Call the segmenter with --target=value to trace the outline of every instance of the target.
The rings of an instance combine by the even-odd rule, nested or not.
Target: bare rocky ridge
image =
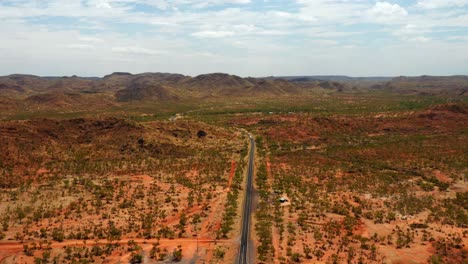
[[[141,76],[134,79],[129,83],[125,89],[119,90],[116,94],[116,98],[120,101],[127,102],[125,101],[158,100],[164,100],[162,101],[171,100],[176,100],[179,98],[173,91],[166,87],[160,84],[160,81],[155,79],[150,76]]]

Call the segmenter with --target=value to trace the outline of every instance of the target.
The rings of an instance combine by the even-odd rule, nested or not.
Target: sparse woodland
[[[256,263],[466,263],[468,234],[468,133],[468,111],[465,98],[434,89],[435,94],[403,93],[405,87],[395,86],[371,89],[336,83],[318,87],[316,82],[293,85],[282,80],[250,81],[259,97],[225,100],[225,91],[215,84],[205,91],[201,83],[184,96],[202,95],[210,91],[205,99],[163,103],[126,101],[78,112],[71,106],[40,107],[51,112],[32,111],[24,105],[0,114],[0,263],[168,263],[172,262],[231,263],[237,257],[249,145],[244,131],[248,131],[256,137],[255,175],[254,182],[256,193],[251,237],[254,241]],[[246,83],[239,77],[216,75],[217,81],[228,81],[240,92]],[[256,90],[261,85],[275,85],[278,93],[269,97]],[[159,79],[177,77],[170,75],[144,75],[142,80],[157,83]],[[211,78],[187,78],[179,76],[181,82],[210,82]],[[147,89],[145,82],[137,84],[155,98],[160,94]],[[114,90],[105,92],[108,100],[116,100],[111,94],[122,80],[115,83]],[[145,96],[131,92],[133,86],[120,96]],[[308,91],[303,94],[277,95],[289,91]],[[119,76],[111,76],[97,84],[106,84]],[[138,81],[140,76],[127,77]]]
[[[62,121],[57,126],[67,126],[67,130],[78,130],[75,135],[59,135],[53,138],[20,138],[4,141],[3,165],[0,171],[2,186],[0,211],[2,228],[0,234],[2,240],[15,240],[23,242],[25,259],[39,263],[98,263],[107,258],[128,259],[133,263],[141,263],[143,257],[141,240],[158,241],[162,239],[176,239],[192,238],[199,235],[201,239],[230,238],[237,215],[237,204],[243,178],[243,158],[247,151],[243,135],[238,132],[206,127],[208,132],[198,133],[203,123],[191,127],[187,123],[177,124],[164,123],[139,125],[118,120],[90,121]],[[166,260],[181,261],[184,252],[181,246],[172,248],[155,242],[148,255],[152,259],[162,261]],[[61,133],[52,127],[42,127],[34,122],[24,125],[24,130],[39,137],[42,129],[48,129],[47,134]],[[22,162],[33,164],[29,170],[14,165]],[[52,247],[57,243],[64,243],[64,253]],[[229,178],[232,168],[234,175],[231,184]],[[74,128],[84,123],[90,127]],[[230,193],[224,193],[229,187]]]
[[[258,159],[256,186],[259,196],[256,218],[257,259],[262,263],[295,263],[321,261],[328,263],[406,263],[411,260],[417,263],[463,263],[467,258],[466,244],[468,235],[467,186],[467,158],[468,134],[464,125],[468,124],[467,112],[450,111],[450,107],[445,110],[440,109],[417,113],[403,113],[395,117],[368,116],[316,118],[308,115],[282,115],[256,120],[245,127],[258,133]],[[279,197],[287,197],[288,203],[279,202]]]

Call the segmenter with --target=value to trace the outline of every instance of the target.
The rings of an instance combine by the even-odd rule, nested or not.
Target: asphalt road
[[[246,264],[250,263],[249,252],[250,224],[251,216],[252,198],[253,186],[254,162],[255,152],[255,142],[253,137],[249,133],[249,136],[251,147],[249,155],[248,174],[244,205],[242,225],[241,243],[239,252],[238,261],[239,264]]]

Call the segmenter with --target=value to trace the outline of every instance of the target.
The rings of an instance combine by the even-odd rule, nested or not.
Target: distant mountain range
[[[378,82],[386,81],[390,81],[395,77],[352,77],[341,75],[319,75],[315,76],[282,76],[278,77],[289,81],[298,82],[319,81],[335,81],[339,82],[356,81],[380,81]]]
[[[445,77],[431,76],[409,77],[358,77],[336,76],[290,76],[255,78],[250,77],[244,78],[238,76],[221,73],[204,74],[193,77],[180,74],[164,73],[151,73],[133,74],[122,72],[116,72],[101,78],[97,77],[40,77],[32,75],[15,74],[0,77],[0,110],[20,108],[29,110],[55,108],[80,109],[96,105],[109,106],[122,103],[145,101],[176,101],[190,99],[202,100],[212,98],[275,98],[281,96],[302,96],[313,95],[318,92],[347,92],[373,90],[382,90],[404,94],[463,96],[468,94],[468,76],[449,76]]]

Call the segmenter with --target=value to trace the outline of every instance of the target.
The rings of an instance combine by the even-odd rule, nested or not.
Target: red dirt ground
[[[227,191],[229,192],[231,187],[233,178],[235,174],[236,167],[236,163],[234,159],[233,161],[232,159],[230,172],[229,176],[228,187]]]
[[[151,250],[152,244],[159,242],[161,248],[167,248],[171,250],[179,245],[182,245],[183,255],[191,257],[196,255],[196,247],[198,242],[200,248],[201,247],[205,248],[210,244],[214,243],[229,244],[234,241],[228,240],[217,240],[202,238],[197,239],[193,238],[169,239],[150,239],[127,238],[112,242],[122,245],[126,245],[128,241],[133,240],[138,244],[142,246],[143,250],[147,251]],[[24,243],[16,242],[0,242],[0,263],[9,257],[21,254],[24,259],[23,262],[15,261],[18,263],[33,263],[32,259],[22,255]],[[71,246],[78,247],[83,246],[90,247],[96,245],[105,245],[110,242],[107,240],[98,240],[100,241],[88,240],[85,245],[82,240],[71,240],[63,242],[55,242],[50,245],[50,248],[55,249],[62,249],[67,246]],[[114,254],[105,259],[105,263],[117,263],[120,261],[128,261],[130,254],[122,255]]]

